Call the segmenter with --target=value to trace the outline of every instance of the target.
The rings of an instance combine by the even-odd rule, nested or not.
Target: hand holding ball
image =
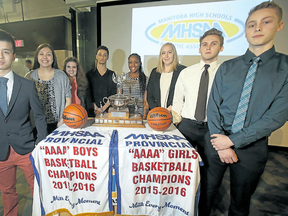
[[[84,126],[87,121],[88,117],[87,112],[81,105],[75,104],[71,104],[64,109],[62,117],[63,117],[63,120],[66,125],[71,128],[80,128]]]
[[[172,122],[172,118],[171,114],[166,108],[160,107],[155,107],[148,113],[147,120],[148,125],[154,130],[157,131],[162,131],[166,130],[170,126]]]

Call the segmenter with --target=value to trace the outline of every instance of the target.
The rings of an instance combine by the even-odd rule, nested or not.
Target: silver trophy
[[[116,77],[114,73],[112,76],[112,78],[113,82],[117,84],[117,94],[121,94],[121,90],[123,89],[123,84],[126,79],[126,76],[128,76],[124,73],[123,73],[119,76],[116,75]]]
[[[128,74],[122,74],[119,76],[114,75],[113,73],[112,78],[113,82],[117,84],[117,94],[108,97],[104,97],[102,101],[105,105],[108,101],[112,107],[108,108],[108,113],[103,113],[102,102],[100,106],[101,110],[100,114],[96,114],[95,121],[96,126],[104,126],[111,127],[109,126],[126,127],[138,127],[142,128],[146,126],[143,125],[143,121],[140,114],[135,113],[138,109],[137,102],[137,98],[131,97],[131,86],[137,83],[137,80],[131,81],[127,78]],[[129,96],[122,94],[123,90],[123,85],[129,85]],[[136,110],[130,113],[130,108],[129,110],[128,104],[132,104],[130,105]]]
[[[138,117],[138,115],[139,115],[137,111],[138,111],[138,107],[137,103],[139,99],[139,98],[132,97],[132,86],[133,86],[139,81],[136,79],[128,79],[129,74],[126,74],[126,79],[124,81],[124,85],[128,87],[129,88],[128,99],[129,97],[128,104],[128,105],[134,114],[134,117]],[[132,107],[134,108],[131,109],[131,107]]]

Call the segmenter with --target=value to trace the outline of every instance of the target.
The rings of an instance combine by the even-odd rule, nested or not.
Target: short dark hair
[[[15,39],[11,34],[4,30],[0,29],[0,41],[4,41],[8,42],[12,44],[12,49],[14,55],[15,53],[15,48],[16,50],[15,45]]]
[[[224,43],[224,39],[222,35],[222,32],[216,29],[217,28],[213,28],[209,30],[204,33],[203,36],[200,37],[200,45],[201,47],[202,40],[206,37],[210,35],[217,35],[219,37],[220,41],[220,47],[222,47]]]
[[[25,63],[32,64],[32,61],[28,59],[28,60],[25,61]]]
[[[106,51],[108,56],[109,56],[109,51],[107,47],[105,46],[100,46],[97,48],[96,55],[97,55],[99,50],[105,50]]]
[[[56,54],[55,54],[54,50],[51,45],[47,44],[48,43],[44,43],[40,45],[39,45],[36,50],[34,58],[34,63],[33,68],[34,70],[39,68],[40,66],[39,62],[38,61],[38,57],[39,51],[43,48],[47,47],[51,50],[53,57],[53,62],[51,66],[55,69],[59,69],[58,67]]]
[[[283,11],[281,7],[276,3],[272,0],[273,1],[266,1],[259,4],[253,8],[252,8],[248,14],[248,18],[246,20],[246,25],[247,23],[247,22],[250,16],[255,12],[261,9],[263,9],[270,8],[275,10],[278,17],[278,22],[281,22],[283,17]]]

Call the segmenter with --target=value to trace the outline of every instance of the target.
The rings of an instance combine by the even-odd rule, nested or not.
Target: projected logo
[[[147,27],[145,34],[148,39],[153,42],[159,44],[169,42],[181,44],[188,44],[199,43],[199,37],[203,35],[206,31],[212,28],[215,28],[223,32],[223,36],[228,43],[236,40],[244,35],[245,31],[245,25],[240,19],[236,19],[232,20],[231,16],[220,14],[216,15],[211,13],[200,13],[201,18],[185,19],[189,16],[185,14],[181,16],[175,17],[161,19],[156,23],[154,23]],[[214,18],[209,18],[213,15]],[[221,19],[214,19],[219,17]],[[189,15],[192,16],[192,14]]]

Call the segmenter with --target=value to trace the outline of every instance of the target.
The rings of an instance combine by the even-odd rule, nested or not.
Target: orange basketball
[[[87,112],[81,105],[75,104],[71,104],[64,109],[62,117],[63,117],[63,120],[66,125],[71,128],[80,128],[84,126],[87,121],[88,115],[87,116]]]
[[[155,107],[148,113],[147,120],[148,125],[154,130],[159,131],[163,131],[167,129],[171,125],[172,119],[171,113],[166,108],[160,107]]]

